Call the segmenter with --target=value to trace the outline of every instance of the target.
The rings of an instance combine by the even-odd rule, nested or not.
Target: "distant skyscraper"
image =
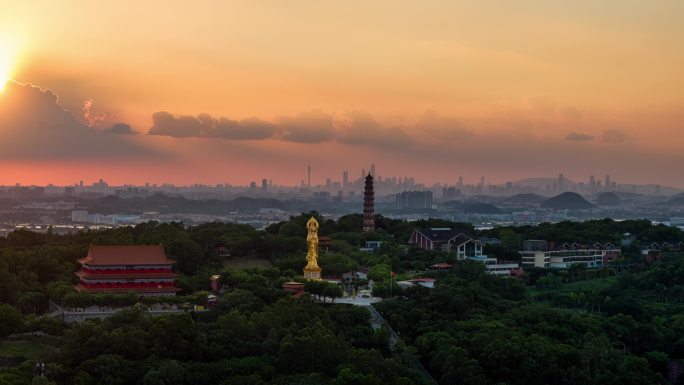
[[[433,193],[428,190],[426,191],[405,191],[399,194],[395,194],[396,206],[397,209],[432,209]]]
[[[373,178],[370,173],[366,176],[365,180],[364,203],[364,207],[363,211],[364,215],[363,226],[363,232],[374,232],[374,201]]]
[[[458,186],[462,186],[463,184],[463,176],[459,176],[458,185]]]
[[[311,165],[309,164],[307,168],[307,187],[310,187],[311,185]]]
[[[590,181],[589,181],[591,192],[595,192],[596,190],[596,181],[594,175],[591,175],[590,177]]]
[[[268,183],[267,179],[262,179],[262,181],[261,190],[265,192],[266,190],[267,192],[268,187]]]
[[[566,191],[565,179],[563,173],[560,173],[558,177],[558,192],[561,193]]]
[[[605,177],[605,181],[604,186],[606,191],[609,191],[611,188],[611,178],[609,174],[606,174]]]
[[[370,167],[370,173],[373,178],[376,178],[376,170],[375,163],[372,163]]]
[[[348,185],[349,180],[348,175],[348,171],[344,171],[343,173],[342,180],[342,184],[343,188],[346,188]]]

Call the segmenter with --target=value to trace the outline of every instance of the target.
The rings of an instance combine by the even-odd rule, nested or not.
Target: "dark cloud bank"
[[[129,125],[117,124],[103,131],[90,128],[75,119],[73,115],[59,106],[57,96],[50,91],[41,89],[32,85],[8,82],[4,91],[0,96],[0,159],[53,160],[141,157],[146,158],[160,156],[158,152],[129,141],[120,135],[111,135],[107,133],[126,134],[135,133]]]
[[[197,116],[175,116],[168,112],[163,111],[153,114],[153,124],[147,134],[185,138],[189,137],[220,138],[238,140],[253,140],[274,139],[298,143],[319,143],[333,141],[353,145],[389,146],[390,147],[408,145],[414,140],[399,127],[385,128],[381,126],[368,113],[356,111],[345,114],[343,123],[336,127],[333,115],[319,110],[313,110],[293,116],[280,116],[272,123],[256,118],[251,118],[239,121],[229,119],[224,117],[216,118],[208,114],[201,114]]]

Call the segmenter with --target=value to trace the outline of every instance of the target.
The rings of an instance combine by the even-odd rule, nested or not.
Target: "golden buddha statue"
[[[317,280],[321,279],[321,269],[318,264],[318,246],[319,242],[318,237],[318,231],[319,225],[317,221],[313,216],[307,222],[306,226],[308,231],[307,238],[307,254],[306,256],[307,264],[304,270],[304,276],[306,279]]]

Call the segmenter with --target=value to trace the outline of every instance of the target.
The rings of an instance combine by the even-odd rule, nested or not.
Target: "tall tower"
[[[374,197],[373,180],[373,176],[369,173],[365,178],[364,205],[363,214],[364,212],[363,228],[363,232],[374,232],[375,227],[374,224]]]
[[[307,168],[307,187],[310,187],[311,185],[311,165],[309,164]]]
[[[348,171],[344,171],[343,173],[342,180],[342,187],[346,189],[349,181],[348,175]]]

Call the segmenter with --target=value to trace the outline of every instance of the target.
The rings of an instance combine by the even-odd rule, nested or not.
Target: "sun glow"
[[[3,91],[7,82],[10,78],[13,70],[16,63],[17,57],[17,46],[14,42],[9,39],[4,38],[0,35],[0,92]]]

